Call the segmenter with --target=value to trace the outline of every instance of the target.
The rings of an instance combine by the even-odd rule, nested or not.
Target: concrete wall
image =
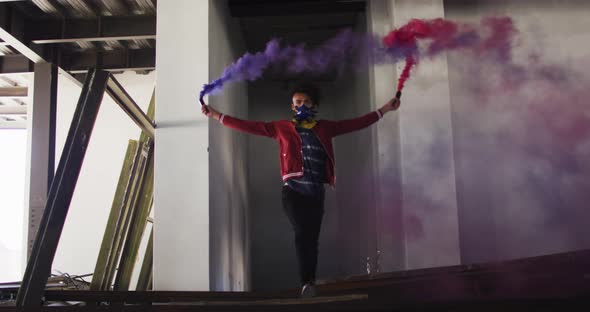
[[[26,233],[23,229],[27,223],[25,221],[26,210],[24,205],[25,193],[25,180],[27,145],[27,131],[24,129],[0,129],[0,146],[4,147],[0,156],[0,171],[4,173],[0,179],[0,282],[12,282],[20,280],[23,274],[26,255]]]
[[[211,290],[226,291],[241,291],[249,288],[249,271],[247,217],[248,194],[247,167],[248,148],[246,135],[224,127],[212,119],[209,128],[209,146],[210,222],[211,226],[210,241],[210,280]],[[214,78],[220,76],[225,68],[232,63],[246,51],[242,38],[239,24],[230,16],[226,1],[212,1],[209,16],[210,29],[209,46],[211,53],[209,65],[210,77]],[[248,118],[248,97],[245,83],[230,83],[224,88],[223,92],[210,98],[210,105],[227,114],[241,118]]]
[[[209,119],[201,114],[197,96],[201,86],[210,80],[209,73],[209,8],[212,1],[176,0],[178,1],[160,1],[157,8],[157,34],[158,42],[156,53],[156,124],[155,171],[154,200],[154,290],[209,290],[209,261],[210,232],[209,203],[209,155],[207,151],[209,135]]]
[[[321,232],[318,271],[318,280],[329,279],[365,273],[367,256],[374,258],[376,241],[374,209],[375,205],[374,156],[374,127],[339,137],[334,140],[336,156],[336,190],[326,190],[325,213]],[[278,158],[278,145],[274,140],[262,137],[249,136],[249,153],[248,166],[250,191],[249,212],[251,270],[252,286],[254,290],[267,290],[279,288],[296,287],[299,283],[292,230],[281,204],[281,181]],[[319,110],[321,119],[340,119],[356,117],[373,110],[368,87],[368,72],[346,72],[336,80],[319,82],[323,99]],[[250,83],[248,90],[249,102],[248,118],[252,120],[274,120],[291,118],[289,90],[294,83],[263,81]],[[359,16],[358,29],[364,29],[365,21],[363,16]]]
[[[461,261],[467,263],[532,256],[586,248],[590,247],[587,206],[589,201],[587,176],[590,172],[587,160],[589,155],[587,86],[590,78],[582,69],[588,67],[590,52],[590,34],[586,31],[590,26],[589,3],[585,1],[447,1],[445,3],[445,15],[453,20],[478,22],[481,17],[492,15],[507,15],[513,18],[519,31],[513,49],[513,56],[510,62],[500,64],[488,60],[474,59],[460,53],[449,53],[449,72],[453,119],[454,146],[457,175],[458,202],[460,206]]]
[[[250,193],[249,199],[248,224],[250,236],[250,254],[251,282],[252,290],[257,290],[289,287],[294,286],[297,280],[297,269],[289,223],[282,210],[281,201],[281,179],[278,158],[278,145],[274,140],[264,137],[248,136],[248,182]],[[248,84],[248,119],[253,120],[274,120],[290,118],[289,99],[285,84],[261,81]]]

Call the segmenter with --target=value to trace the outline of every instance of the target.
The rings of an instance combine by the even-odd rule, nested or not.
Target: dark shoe
[[[316,289],[315,285],[308,283],[302,287],[301,294],[301,298],[311,298],[316,296]]]

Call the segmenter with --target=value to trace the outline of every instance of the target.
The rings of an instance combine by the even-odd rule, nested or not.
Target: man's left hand
[[[388,111],[392,111],[396,110],[400,107],[401,103],[400,99],[394,97],[380,108],[381,113],[384,114],[388,112]]]

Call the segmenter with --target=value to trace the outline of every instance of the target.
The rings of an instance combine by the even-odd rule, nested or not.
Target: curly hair
[[[307,95],[315,106],[319,107],[321,96],[320,90],[317,86],[313,84],[308,82],[304,82],[304,83],[297,84],[294,88],[291,89],[290,94],[291,99],[295,93],[302,93]]]

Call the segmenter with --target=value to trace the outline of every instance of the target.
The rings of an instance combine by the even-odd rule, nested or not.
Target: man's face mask
[[[295,118],[297,121],[301,121],[305,120],[312,119],[316,116],[315,115],[316,112],[304,105],[300,105],[302,106],[297,107],[297,111],[295,117]]]

